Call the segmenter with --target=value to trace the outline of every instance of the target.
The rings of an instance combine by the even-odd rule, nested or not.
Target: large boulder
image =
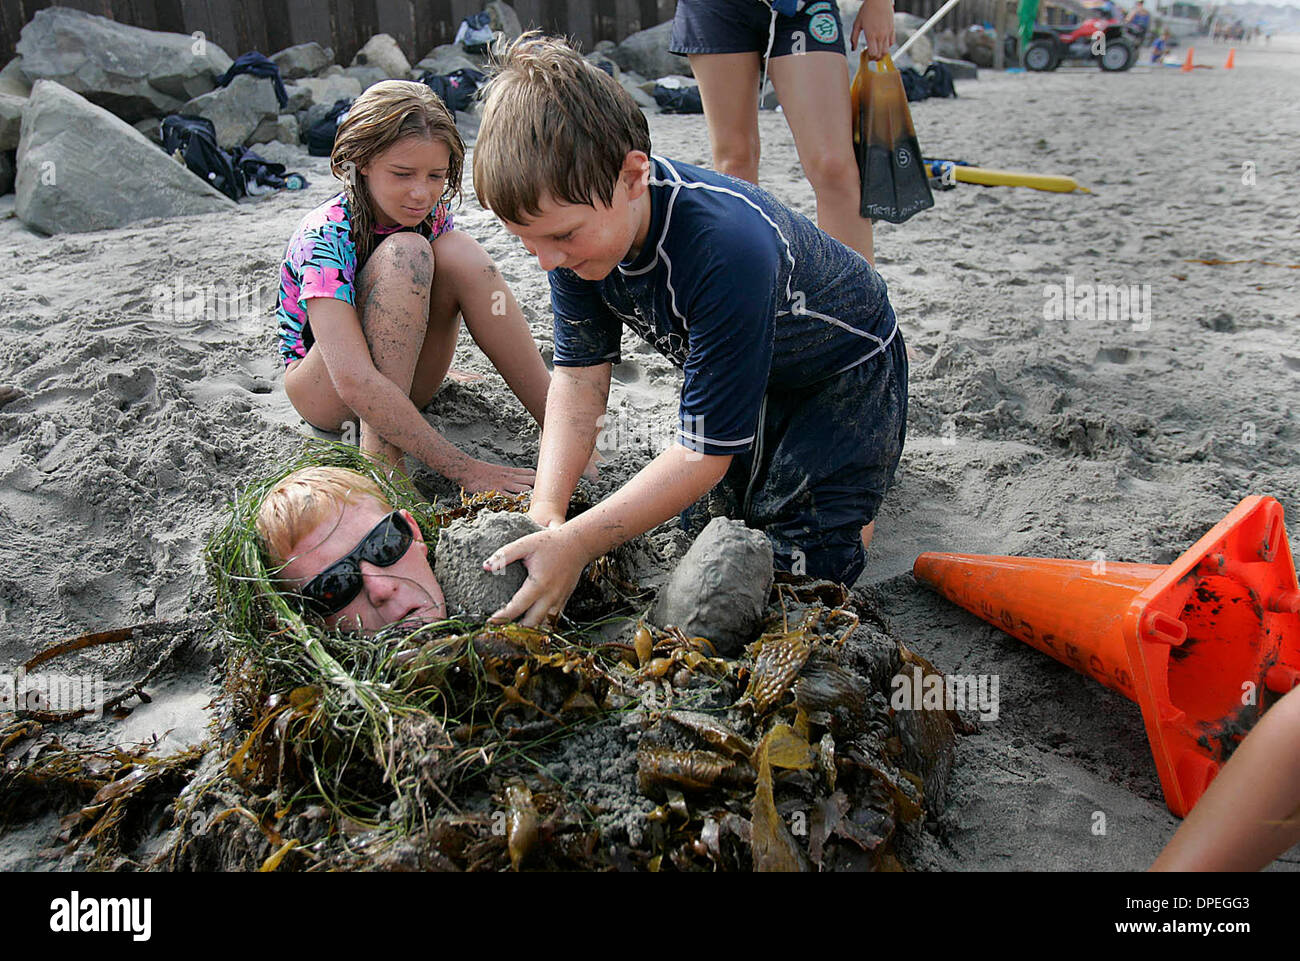
[[[0,71],[0,92],[24,98],[30,95],[31,82],[21,68],[22,57],[18,56],[10,60]]]
[[[965,51],[960,41],[961,34],[951,30],[942,30],[932,34],[935,58],[962,59]]]
[[[27,102],[26,98],[0,92],[0,151],[7,151],[16,149],[19,141],[22,115]]]
[[[522,35],[522,28],[520,20],[515,10],[511,5],[500,0],[494,0],[486,4],[485,11],[489,14],[491,30],[504,34],[505,43],[510,43]]]
[[[669,21],[654,27],[631,34],[608,55],[624,70],[633,70],[650,79],[671,75],[693,75],[687,59],[668,52],[671,35],[672,23]]]
[[[388,34],[379,34],[374,36],[358,51],[351,64],[352,67],[372,67],[383,71],[384,79],[407,79],[411,68],[408,60],[394,38]]]
[[[224,148],[244,145],[265,119],[275,120],[280,112],[272,81],[268,78],[261,78],[248,74],[238,74],[227,86],[202,95],[187,102],[178,112],[182,114],[200,116],[213,121],[218,144]]]
[[[177,111],[185,102],[214,88],[216,79],[230,68],[232,60],[218,45],[183,34],[149,31],[69,8],[55,6],[39,10],[23,28],[16,49],[22,58],[21,71],[30,80],[51,79],[130,122]]]
[[[285,88],[289,103],[282,109],[287,112],[296,114],[310,107],[313,101],[311,91],[307,88],[295,83],[286,83]]]
[[[481,60],[474,60],[459,44],[444,44],[433,49],[411,69],[411,79],[418,79],[425,71],[441,76],[463,68],[482,70]]]
[[[283,80],[287,81],[315,75],[333,63],[333,48],[325,48],[313,41],[295,45],[280,51],[270,57],[279,69]]]
[[[934,52],[930,33],[918,38],[904,55],[912,60],[910,65],[919,71],[924,71],[933,60]],[[895,13],[896,48],[907,41],[925,21],[910,14]],[[900,62],[899,67],[909,65],[905,62]]]
[[[309,106],[324,105],[328,106],[340,99],[354,99],[362,93],[361,83],[355,78],[343,75],[341,69],[339,74],[315,78],[303,78],[296,85],[307,90],[310,98]]]
[[[377,83],[392,79],[383,69],[372,66],[351,66],[344,70],[343,75],[357,80],[363,91]],[[408,75],[397,79],[409,80]]]
[[[34,85],[23,119],[17,157],[15,214],[29,226],[43,233],[79,232],[116,228],[145,218],[195,215],[236,209],[236,204],[166,154],[126,122],[56,82],[41,80]]]
[[[992,68],[994,64],[995,41],[992,33],[982,30],[971,30],[966,35],[966,59],[979,67]]]

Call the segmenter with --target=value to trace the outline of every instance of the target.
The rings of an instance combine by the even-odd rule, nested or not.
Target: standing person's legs
[[[698,82],[711,144],[714,170],[757,184],[760,152],[760,143],[757,114],[758,108],[758,89],[761,61],[758,53],[693,54],[688,57],[694,74]]]
[[[853,150],[851,105],[847,66],[844,56],[833,52],[810,52],[773,58],[769,64],[769,72],[794,138],[799,158],[816,196],[818,225],[825,232],[858,252],[874,265],[873,234],[871,219],[860,217],[861,185],[858,164]]]

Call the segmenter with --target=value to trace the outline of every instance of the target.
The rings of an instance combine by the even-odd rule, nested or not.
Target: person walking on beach
[[[853,148],[850,91],[842,25],[837,4],[828,0],[678,0],[669,51],[686,56],[698,82],[711,144],[714,170],[758,184],[760,145],[757,115],[762,68],[771,79],[795,141],[798,156],[816,196],[818,226],[874,264],[872,221],[860,216],[860,174]],[[878,60],[887,54],[895,39],[892,0],[865,0],[848,34],[851,46],[865,42],[870,60]]]
[[[1137,4],[1129,14],[1126,21],[1138,32],[1137,43],[1139,49],[1145,41],[1151,21],[1150,11],[1144,6],[1143,0],[1138,0]]]
[[[450,203],[459,193],[465,149],[450,111],[425,84],[391,79],[371,86],[355,101],[338,130],[330,167],[346,188],[306,215],[287,246],[281,270],[277,317],[287,396],[300,415],[316,428],[337,431],[347,421],[360,418],[360,448],[399,468],[406,452],[468,491],[522,492],[531,486],[535,471],[487,463],[458,449],[420,415],[448,373],[463,317],[472,337],[537,422],[543,421],[549,376],[518,305],[490,257],[475,240],[454,227]]]

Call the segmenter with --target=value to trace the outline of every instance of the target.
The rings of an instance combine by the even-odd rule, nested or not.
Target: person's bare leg
[[[875,520],[862,528],[860,535],[864,549],[868,549],[874,535]]]
[[[425,337],[428,321],[428,302],[433,272],[433,257],[425,240],[414,233],[400,233],[380,243],[356,279],[354,290],[356,309],[375,367],[410,395],[415,357]],[[305,358],[285,370],[285,390],[296,410],[316,428],[335,431],[357,418],[354,412],[339,398],[320,350],[312,348]],[[401,468],[402,451],[384,440],[376,431],[361,423],[360,447],[371,454]]]
[[[377,246],[357,278],[355,293],[362,327],[375,368],[400,388],[406,396],[411,396],[416,360],[427,340],[446,332],[429,330],[429,300],[435,269],[434,257],[427,240],[414,232],[402,232],[387,238]],[[403,470],[403,451],[385,439],[363,421],[361,425],[361,449]]]
[[[712,151],[714,170],[757,184],[760,148],[757,114],[761,59],[758,53],[692,54],[688,58],[699,85]]]
[[[472,337],[539,425],[543,422],[550,377],[519,306],[492,259],[474,239],[460,231],[450,231],[432,244],[436,262],[429,313],[429,332],[417,366],[411,396],[419,408],[426,405],[441,384],[453,358],[461,316]]]
[[[859,169],[853,149],[851,107],[847,65],[843,56],[827,51],[772,58],[769,72],[795,141],[799,158],[816,196],[818,225],[825,232],[858,252],[874,265],[872,220],[860,216],[861,188]]]

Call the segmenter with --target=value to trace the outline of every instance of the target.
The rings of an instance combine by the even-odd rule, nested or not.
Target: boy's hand
[[[859,46],[859,33],[867,46],[868,58],[873,61],[883,58],[893,46],[895,41],[894,15],[891,0],[865,0],[850,31],[850,44],[853,49]]]
[[[515,561],[522,561],[529,573],[524,584],[507,605],[493,614],[489,620],[494,623],[515,620],[524,626],[533,627],[558,617],[590,558],[569,534],[559,526],[520,538],[501,548],[484,563],[484,570],[495,573]]]

